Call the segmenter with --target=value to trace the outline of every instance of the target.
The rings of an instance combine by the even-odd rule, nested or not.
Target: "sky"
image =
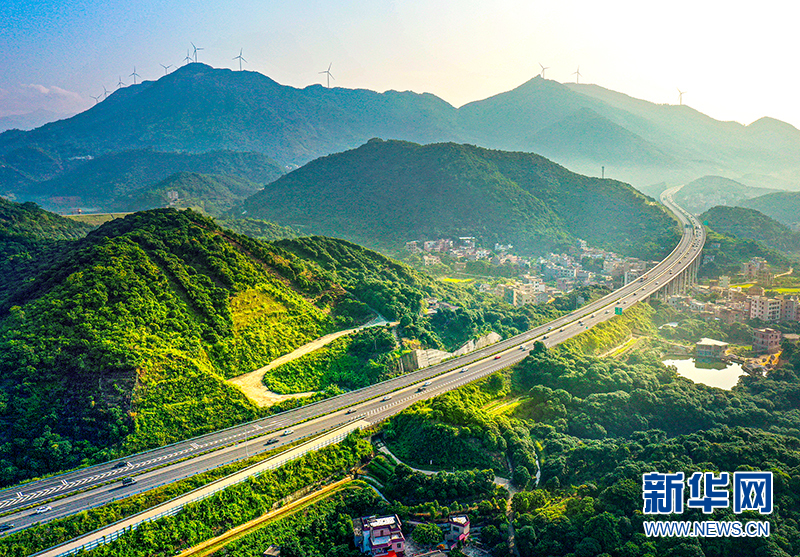
[[[579,67],[582,81],[658,103],[678,104],[678,89],[685,91],[682,102],[715,118],[747,124],[766,115],[800,127],[800,108],[795,61],[800,3],[763,1],[755,4],[716,1],[530,0],[363,0],[269,0],[185,0],[179,3],[157,0],[1,0],[0,5],[0,117],[40,110],[70,114],[88,108],[104,90],[132,82],[134,68],[142,79],[156,79],[164,74],[161,64],[174,67],[182,63],[193,43],[199,48],[198,60],[216,67],[238,68],[237,56],[241,48],[245,69],[265,74],[280,83],[297,87],[325,82],[322,72],[331,64],[332,86],[383,91],[390,89],[432,93],[457,106],[507,91],[540,73],[540,64],[548,67],[544,77],[562,82],[574,81]]]

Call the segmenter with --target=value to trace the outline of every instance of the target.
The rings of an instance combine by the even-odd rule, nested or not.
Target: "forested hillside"
[[[800,251],[800,233],[793,232],[785,225],[756,210],[740,207],[725,207],[717,206],[710,209],[701,215],[699,219],[707,224],[710,228],[721,233],[741,239],[757,241],[769,249],[773,249],[788,254],[797,255]]]
[[[236,201],[240,201],[261,187],[282,175],[283,171],[279,165],[261,153],[225,151],[215,151],[199,154],[180,152],[160,152],[147,149],[139,149],[107,154],[85,161],[67,161],[65,171],[50,179],[27,186],[17,193],[27,199],[32,199],[50,209],[82,207],[92,208],[96,211],[134,211],[165,206],[167,202],[165,184],[158,184],[176,173],[196,173],[223,176],[235,183],[247,183],[244,193],[223,183],[224,189],[233,192],[198,191],[193,197],[206,196],[217,202],[220,195],[228,197],[234,192],[237,196]],[[188,186],[179,184],[175,187],[181,191]],[[222,203],[225,209],[232,205]]]
[[[0,286],[5,294],[0,303],[0,430],[0,482],[5,483],[114,454],[158,445],[256,417],[260,410],[223,379],[247,372],[319,336],[370,319],[373,311],[317,264],[273,244],[267,244],[220,229],[213,221],[190,211],[154,210],[110,221],[81,240],[41,250],[26,275],[3,275]],[[377,284],[369,291],[369,302],[389,313],[417,313],[422,293],[395,301],[391,278],[369,260],[365,250],[362,264],[372,266]]]
[[[520,252],[539,253],[563,247],[578,236],[592,244],[650,258],[661,257],[677,239],[672,221],[661,208],[626,184],[577,175],[537,155],[486,150],[467,145],[446,144],[420,145],[405,142],[372,140],[358,149],[318,159],[270,184],[243,204],[247,214],[313,233],[343,237],[371,247],[396,249],[406,241],[444,237],[475,236],[489,247],[496,242],[513,244]]]
[[[639,305],[627,313],[557,349],[548,350],[539,342],[527,359],[511,369],[414,406],[391,420],[383,435],[394,454],[410,465],[448,470],[493,467],[496,473],[510,475],[519,492],[512,497],[517,546],[522,557],[584,555],[661,555],[670,556],[795,555],[800,549],[797,481],[800,476],[800,450],[797,394],[799,390],[797,346],[785,344],[786,364],[763,377],[746,375],[730,392],[693,383],[659,361],[659,354],[646,346],[618,358],[589,356],[584,350],[606,349],[623,341],[633,331],[653,330],[654,309]],[[770,470],[774,476],[774,512],[766,517],[753,512],[734,516],[729,508],[716,510],[710,516],[692,508],[680,515],[653,517],[642,514],[642,474],[654,471],[684,472],[688,478],[696,471]],[[652,520],[770,520],[770,538],[646,538],[642,522]],[[507,526],[503,521],[484,528],[479,537],[495,556],[508,555]],[[480,504],[473,520],[490,520],[491,505]],[[408,469],[398,465],[393,474],[404,478]]]

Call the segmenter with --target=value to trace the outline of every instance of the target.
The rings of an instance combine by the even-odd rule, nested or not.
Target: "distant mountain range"
[[[659,258],[676,240],[673,221],[659,206],[625,183],[578,175],[536,154],[490,150],[451,143],[423,145],[407,142],[374,140],[354,150],[320,158],[278,179],[245,201],[241,213],[311,233],[345,238],[377,249],[397,249],[406,241],[459,236],[477,236],[488,247],[496,242],[513,244],[520,253],[542,254],[552,249],[562,249],[577,238],[627,253]]]
[[[683,183],[707,174],[723,175],[742,180],[749,185],[793,188],[800,182],[800,131],[780,121],[764,118],[748,126],[714,120],[686,106],[658,105],[592,85],[562,84],[536,77],[514,89],[457,109],[434,95],[392,91],[381,93],[360,89],[326,88],[316,85],[300,89],[281,85],[259,73],[216,69],[202,64],[189,64],[164,77],[123,88],[81,114],[28,131],[10,131],[0,134],[0,193],[17,195],[22,199],[31,183],[55,178],[94,158],[134,150],[201,153],[216,150],[257,152],[291,169],[321,156],[354,148],[373,137],[426,143],[448,141],[475,143],[484,147],[540,153],[579,172],[598,176],[604,166],[606,175],[641,187],[658,182]]]

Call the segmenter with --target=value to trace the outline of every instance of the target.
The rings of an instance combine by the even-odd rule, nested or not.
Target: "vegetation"
[[[157,210],[112,220],[76,243],[43,246],[30,264],[16,265],[18,276],[4,275],[0,292],[5,292],[0,323],[0,367],[4,380],[0,387],[0,455],[0,482],[7,484],[29,477],[163,444],[258,417],[263,412],[223,378],[250,371],[326,333],[363,322],[371,315],[368,307],[311,260],[301,258],[276,245],[260,242],[219,229],[212,221],[189,211]],[[360,253],[362,266],[375,268],[369,302],[409,314],[413,310],[396,299],[390,275],[370,263],[370,251]],[[407,303],[418,303],[420,293]]]
[[[537,344],[529,357],[510,371],[419,404],[391,420],[384,436],[398,458],[426,465],[430,459],[442,467],[470,467],[477,452],[500,462],[510,459],[513,481],[524,489],[513,498],[517,544],[523,557],[545,555],[687,555],[687,539],[645,538],[642,526],[641,474],[652,470],[693,472],[697,470],[733,471],[745,469],[772,470],[776,478],[776,512],[771,515],[772,537],[764,539],[691,539],[692,554],[714,556],[746,553],[773,555],[795,554],[800,549],[796,527],[798,495],[792,479],[800,475],[800,424],[797,404],[800,382],[795,372],[800,365],[794,343],[784,343],[785,364],[764,377],[746,376],[730,391],[707,387],[677,376],[674,369],[665,367],[650,349],[634,351],[623,360],[590,356],[583,352],[596,344],[579,339],[552,351]],[[652,319],[666,317],[663,307],[627,313],[616,319],[653,332]],[[482,538],[498,555],[507,553],[500,524],[495,528],[484,527]],[[727,509],[709,517],[690,509],[680,520],[738,520]],[[489,411],[506,397],[517,401],[507,413]],[[684,337],[701,331],[689,327],[673,333]],[[733,326],[727,333],[732,341],[741,331]],[[541,481],[536,481],[537,459],[541,462]],[[610,333],[599,329],[597,340]]]
[[[169,206],[178,209],[190,208],[202,213],[212,215],[222,215],[246,198],[260,190],[263,186],[242,178],[223,175],[188,172],[179,172],[150,187],[141,188],[116,201],[115,208],[124,211],[135,211]],[[170,201],[170,194],[175,196],[174,201]]]
[[[257,219],[248,218],[226,219],[215,218],[215,222],[221,227],[251,238],[267,241],[272,241],[290,238],[295,238],[301,234],[288,227],[281,226],[273,223]]]
[[[284,364],[265,374],[263,382],[273,392],[284,394],[314,391],[329,387],[350,390],[361,388],[390,378],[401,371],[392,355],[395,350],[396,342],[391,332],[384,328],[369,328],[353,335],[343,337],[324,347],[300,358]]]
[[[248,214],[315,233],[347,238],[370,247],[395,248],[410,240],[476,235],[483,245],[511,242],[522,253],[541,253],[562,247],[580,237],[592,244],[647,258],[661,257],[677,238],[672,221],[663,210],[628,185],[610,180],[601,180],[574,174],[538,155],[487,150],[467,145],[446,144],[422,145],[397,141],[372,140],[358,149],[319,159],[278,180],[243,203]]]
[[[709,228],[706,243],[703,249],[703,260],[699,272],[699,276],[716,278],[722,275],[735,276],[741,271],[741,264],[754,257],[761,257],[768,261],[772,266],[780,268],[790,266],[790,260],[784,255],[754,240],[738,238],[719,233]]]
[[[177,551],[188,548],[213,537],[233,527],[265,514],[272,506],[283,498],[301,489],[320,485],[329,479],[341,477],[371,452],[370,444],[357,436],[351,436],[342,443],[330,446],[291,462],[275,470],[268,471],[201,501],[187,505],[179,514],[141,525],[138,529],[122,536],[116,541],[91,551],[86,554],[96,556],[105,555],[120,557],[174,555]]]
[[[35,204],[30,202],[21,204],[0,198],[0,233],[4,239],[17,239],[21,237],[31,237],[39,239],[63,240],[76,239],[85,236],[93,227],[80,223],[44,210]]]
[[[69,163],[64,172],[53,178],[26,188],[24,195],[38,201],[49,208],[92,207],[101,212],[116,211],[133,211],[167,206],[167,191],[178,190],[183,207],[199,206],[211,213],[222,212],[282,175],[283,171],[275,162],[262,154],[249,152],[218,151],[196,154],[136,149],[110,153],[85,161]]]
[[[743,201],[738,205],[759,211],[780,222],[787,225],[791,225],[797,223],[800,215],[800,192],[774,192]]]
[[[793,232],[785,225],[755,210],[738,207],[726,207],[718,206],[710,209],[700,216],[700,220],[716,231],[732,237],[757,241],[769,249],[773,249],[787,254],[800,255],[800,233]]]

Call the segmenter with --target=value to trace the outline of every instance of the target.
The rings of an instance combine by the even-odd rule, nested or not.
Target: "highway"
[[[5,533],[21,530],[34,524],[69,515],[191,476],[235,460],[284,446],[305,437],[316,435],[349,421],[362,419],[374,424],[400,412],[417,401],[433,397],[517,363],[526,357],[537,339],[549,346],[557,345],[614,316],[616,307],[625,309],[648,297],[689,267],[701,252],[705,239],[705,231],[693,217],[675,204],[671,197],[680,187],[664,191],[660,200],[673,212],[684,227],[682,238],[672,253],[643,277],[571,313],[523,333],[467,355],[368,387],[252,422],[127,457],[123,459],[80,469],[0,491],[0,512],[11,513],[0,519],[0,523],[15,525]],[[119,479],[135,475],[136,484],[123,487]],[[35,507],[46,503],[53,508],[42,514],[35,514]],[[267,445],[269,439],[277,440]]]

